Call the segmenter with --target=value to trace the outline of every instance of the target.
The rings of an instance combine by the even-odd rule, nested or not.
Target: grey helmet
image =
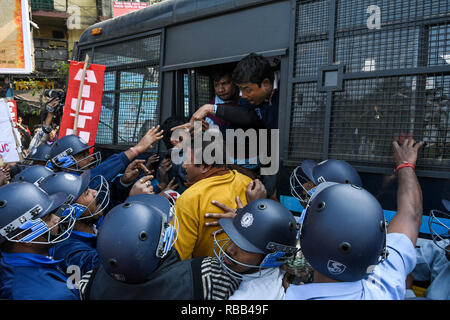
[[[311,196],[314,191],[314,188],[311,189],[305,188],[304,184],[310,181],[315,186],[316,186],[324,182],[333,182],[347,184],[352,184],[361,187],[363,186],[362,181],[358,173],[350,164],[343,160],[329,159],[318,163],[309,159],[303,161],[300,166],[294,169],[290,178],[291,192],[292,196],[305,203],[309,201]]]
[[[69,237],[75,223],[73,215],[73,208],[65,204],[67,194],[61,192],[49,195],[34,184],[27,182],[21,181],[11,183],[0,187],[0,243],[5,241],[46,244],[54,244],[65,240]],[[46,217],[52,213],[61,218],[55,225],[49,227],[46,222]]]
[[[340,281],[354,281],[361,280],[373,271],[373,267],[382,261],[387,257],[386,242],[386,223],[382,207],[374,196],[362,188],[354,185],[346,184],[331,184],[315,193],[306,210],[300,232],[300,241],[301,249],[306,259],[316,271],[332,279]]]
[[[66,201],[74,207],[76,216],[78,220],[96,218],[109,205],[110,197],[109,184],[103,176],[99,175],[91,178],[91,170],[87,170],[79,175],[74,173],[62,172],[53,173],[41,181],[39,185],[41,189],[42,189],[49,194],[53,194],[57,192],[62,191],[68,195]],[[82,205],[76,202],[79,197],[91,186],[89,185],[95,185],[94,189],[97,193],[91,202],[87,205]],[[96,210],[91,210],[91,204],[95,202]]]
[[[51,144],[45,143],[45,142],[40,144],[37,148],[33,150],[31,154],[30,154],[26,157],[25,161],[31,164],[35,161],[40,161],[44,163],[45,163],[49,160],[50,156]]]
[[[60,138],[52,144],[49,155],[49,161],[48,166],[54,169],[56,168],[60,169],[64,168],[67,170],[77,172],[79,173],[97,166],[101,161],[101,156],[100,152],[96,152],[82,159],[77,160],[74,156],[95,147],[93,146],[89,146],[81,137],[71,134],[73,135],[67,135]],[[81,166],[80,163],[87,158],[93,158],[88,164]]]
[[[176,240],[177,233],[174,227],[168,222],[169,212],[158,208],[140,201],[128,201],[115,207],[106,215],[99,229],[97,244],[97,249],[102,266],[110,276],[119,281],[127,283],[141,283],[146,281],[157,268],[159,263],[171,250]]]
[[[449,241],[450,225],[448,221],[450,221],[450,201],[443,199],[442,202],[445,211],[435,209],[431,210],[428,222],[431,236],[433,241],[435,245],[447,252],[450,252],[450,243]]]
[[[298,230],[299,226],[291,212],[281,204],[276,201],[268,199],[260,199],[251,202],[241,209],[237,209],[235,218],[223,218],[218,221],[229,238],[229,239],[218,240],[216,236],[217,232],[214,233],[214,253],[226,271],[232,276],[240,279],[242,275],[230,269],[224,262],[224,257],[238,264],[261,271],[261,269],[279,267],[298,251],[296,244]],[[229,256],[226,252],[226,246],[230,240],[243,250],[248,252],[266,255],[264,259],[259,265],[245,265]],[[261,272],[254,274],[254,277],[259,277]]]
[[[44,179],[54,173],[52,170],[44,166],[40,165],[35,165],[27,167],[17,174],[16,174],[12,180],[12,182],[24,181],[36,184],[37,186]]]

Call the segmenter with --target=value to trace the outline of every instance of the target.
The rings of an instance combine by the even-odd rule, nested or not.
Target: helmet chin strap
[[[244,275],[247,278],[257,278],[261,277],[264,270],[273,269],[279,267],[286,262],[291,255],[286,252],[278,251],[271,253],[265,255],[262,259],[258,265],[252,265],[246,264],[234,259],[225,252],[224,247],[229,243],[230,239],[217,240],[216,235],[217,231],[214,234],[214,246],[213,248],[214,254],[219,261],[221,265],[227,273],[231,276],[236,279],[242,280]],[[248,269],[242,272],[237,272],[231,269],[224,261],[225,257],[232,262]],[[219,252],[215,249],[218,248]]]

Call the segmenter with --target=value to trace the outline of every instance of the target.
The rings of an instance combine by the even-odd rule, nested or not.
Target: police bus
[[[427,216],[432,208],[445,211],[441,199],[450,199],[450,4],[447,0],[311,0],[307,1],[279,0],[167,0],[138,11],[92,25],[82,34],[74,52],[75,60],[83,61],[87,53],[92,63],[106,65],[103,100],[96,144],[105,153],[126,149],[136,143],[149,128],[174,115],[190,116],[214,95],[210,70],[222,65],[233,65],[252,51],[261,54],[270,61],[278,77],[280,97],[279,123],[280,135],[279,146],[282,163],[289,173],[305,159],[320,161],[331,158],[345,160],[354,166],[361,175],[364,187],[378,198],[389,221],[395,213],[397,184],[393,174],[392,140],[401,141],[409,137],[426,142],[419,155],[416,170],[423,192],[424,216],[420,237],[429,238]],[[288,178],[281,185],[281,201],[294,212],[302,210],[290,195]]]

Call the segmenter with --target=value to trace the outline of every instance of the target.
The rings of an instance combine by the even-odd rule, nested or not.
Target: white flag
[[[4,162],[21,162],[19,157],[11,123],[11,116],[7,101],[3,99],[0,99],[0,155]]]

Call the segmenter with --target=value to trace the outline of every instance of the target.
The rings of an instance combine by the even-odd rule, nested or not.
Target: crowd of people
[[[408,138],[401,144],[393,140],[393,165],[398,181],[396,216],[387,224],[383,210],[377,199],[365,189],[358,173],[350,164],[342,160],[326,159],[320,163],[307,159],[298,165],[288,179],[279,174],[263,175],[260,161],[196,162],[196,154],[211,149],[211,141],[193,142],[181,150],[182,142],[171,134],[179,129],[193,137],[196,122],[202,122],[202,131],[215,126],[221,131],[231,128],[278,129],[278,86],[271,66],[264,57],[252,53],[241,60],[233,70],[220,70],[213,76],[215,95],[208,104],[200,107],[190,118],[170,117],[159,126],[153,127],[132,147],[102,160],[101,153],[74,134],[40,144],[22,163],[5,166],[0,173],[0,299],[101,300],[177,299],[182,300],[322,300],[399,300],[416,298],[410,286],[413,280],[431,281],[425,296],[429,299],[450,299],[449,227],[441,218],[449,213],[432,212],[430,225],[434,240],[418,245],[419,229],[422,223],[422,192],[414,170],[422,143]],[[294,214],[279,201],[279,185],[290,185],[291,192],[304,210],[299,216]],[[175,152],[182,152],[183,163],[176,163],[170,156]],[[444,227],[448,234],[432,232],[434,223]],[[160,141],[167,151],[159,153],[153,151]],[[450,212],[450,202],[443,198],[443,206]]]

